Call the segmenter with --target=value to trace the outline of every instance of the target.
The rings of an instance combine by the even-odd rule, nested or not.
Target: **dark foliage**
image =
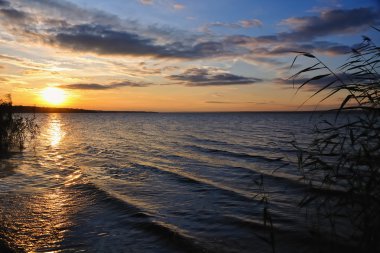
[[[35,123],[35,119],[30,117],[23,117],[19,115],[14,115],[12,107],[12,102],[9,94],[5,99],[0,99],[0,154],[5,154],[14,149],[22,150],[24,147],[26,141],[35,138],[38,132],[38,127]]]
[[[313,73],[314,75],[301,85],[298,89],[315,80],[326,80],[326,84],[312,96],[325,92],[324,100],[336,94],[343,97],[339,108],[336,112],[336,118],[333,122],[327,121],[321,122],[315,127],[313,140],[308,147],[302,147],[294,142],[294,146],[298,149],[298,165],[302,175],[311,188],[319,188],[323,191],[309,191],[299,205],[315,210],[314,217],[317,222],[316,231],[321,235],[327,235],[334,240],[336,244],[342,243],[350,246],[358,252],[380,252],[380,91],[379,71],[380,55],[380,49],[367,37],[363,37],[363,43],[353,50],[346,63],[341,66],[337,71],[333,71],[314,55],[304,52],[299,52],[293,63],[300,56],[311,58],[315,60],[315,64],[296,73],[292,78],[296,79],[305,74]],[[327,234],[326,225],[330,228]]]

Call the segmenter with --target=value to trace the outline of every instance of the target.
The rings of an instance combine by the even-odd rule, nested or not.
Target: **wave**
[[[205,191],[205,187],[207,187],[206,190],[209,191],[215,190],[236,198],[246,201],[252,201],[252,195],[251,193],[232,188],[225,185],[220,184],[208,179],[195,176],[193,174],[182,171],[178,169],[161,166],[160,167],[150,166],[152,165],[134,164],[138,167],[149,170],[155,173],[165,174],[175,178],[177,182],[196,184],[200,186],[201,191]]]
[[[239,143],[239,144],[224,141],[205,138],[200,138],[192,135],[188,135],[187,134],[186,139],[192,142],[199,144],[214,145],[222,147],[227,147],[235,150],[239,150],[243,149],[253,151],[260,151],[267,152],[275,154],[282,153],[294,153],[297,151],[295,150],[290,148],[291,146],[290,145],[290,141],[284,141],[278,140],[282,143],[281,144],[273,142],[268,142],[265,146],[265,142],[260,145],[249,144],[251,145]],[[289,146],[289,148],[286,148],[286,146]]]
[[[220,156],[236,158],[254,160],[258,161],[271,162],[276,162],[283,161],[283,157],[271,158],[264,156],[259,155],[255,155],[244,153],[233,152],[225,150],[212,148],[208,148],[200,146],[194,145],[186,145],[185,148],[192,149],[190,150],[196,151],[210,155],[220,155]]]
[[[88,196],[88,200],[94,199],[91,204],[93,209],[95,205],[101,206],[100,207],[105,216],[111,212],[106,209],[112,209],[112,216],[117,218],[119,225],[125,224],[126,226],[143,231],[144,233],[149,234],[160,240],[165,245],[175,249],[181,252],[211,252],[200,239],[190,234],[192,233],[178,227],[173,224],[158,220],[155,216],[151,215],[148,211],[140,207],[142,205],[135,202],[127,196],[119,194],[108,189],[106,190],[95,183],[88,183],[70,187]]]

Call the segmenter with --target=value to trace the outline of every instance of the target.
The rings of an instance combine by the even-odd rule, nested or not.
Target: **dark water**
[[[268,230],[263,226],[263,205],[257,193],[262,193],[255,182],[263,173],[265,190],[270,198],[270,207],[275,229],[276,248],[278,252],[305,252],[312,246],[305,224],[304,212],[296,207],[303,194],[303,183],[299,181],[296,165],[291,165],[273,172],[286,163],[295,161],[295,152],[289,143],[295,133],[299,141],[307,141],[316,115],[311,119],[308,113],[217,113],[213,114],[41,114],[37,116],[41,129],[41,134],[37,143],[23,152],[1,161],[0,178],[0,237],[16,250],[31,252],[270,252],[271,248],[263,238],[269,238]]]

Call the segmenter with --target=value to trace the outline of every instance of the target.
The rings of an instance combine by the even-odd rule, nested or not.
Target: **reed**
[[[276,252],[276,246],[274,226],[273,222],[272,215],[270,208],[270,197],[268,193],[266,192],[265,188],[264,179],[264,175],[260,173],[259,178],[260,179],[254,180],[255,185],[258,187],[257,192],[256,196],[255,194],[255,199],[258,199],[263,206],[262,215],[262,219],[264,226],[265,230],[268,232],[268,236],[264,236],[259,234],[256,234],[257,237],[266,243],[271,247],[271,252],[274,253]]]
[[[33,139],[37,136],[38,132],[38,127],[36,123],[34,117],[23,117],[19,115],[14,115],[12,108],[12,103],[11,96],[7,95],[4,99],[0,99],[0,154],[6,154],[11,151],[16,149],[20,151],[24,148],[26,141]]]
[[[343,98],[336,112],[335,120],[320,122],[315,126],[313,140],[307,147],[303,147],[294,141],[294,146],[298,151],[298,166],[303,178],[310,187],[299,206],[315,210],[315,213],[319,235],[326,234],[326,224],[329,224],[328,236],[336,241],[348,245],[358,252],[380,252],[380,116],[380,88],[379,75],[380,49],[367,37],[363,37],[363,41],[357,48],[353,49],[351,55],[341,67],[334,71],[316,56],[306,52],[298,52],[292,64],[296,62],[298,57],[305,57],[313,59],[315,63],[310,66],[299,71],[291,77],[295,80],[300,79],[301,75],[308,74],[314,74],[296,88],[301,89],[306,85],[316,80],[325,81],[325,85],[315,92],[312,97],[324,92],[323,101],[337,94]],[[320,191],[315,191],[316,187]]]

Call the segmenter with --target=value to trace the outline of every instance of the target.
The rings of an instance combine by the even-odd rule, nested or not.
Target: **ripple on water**
[[[280,245],[290,253],[305,250],[291,238],[305,234],[296,205],[303,188],[291,165],[284,170],[272,172],[295,155],[291,150],[289,129],[302,133],[310,124],[308,115],[298,114],[244,114],[38,114],[37,118],[41,126],[41,135],[35,147],[27,150],[22,154],[17,154],[0,164],[0,233],[5,240],[18,249],[28,251],[145,252],[238,252],[266,251],[269,247],[261,238],[268,235],[262,224],[262,203],[255,197],[260,192],[254,182],[261,173],[265,174],[265,190],[271,194],[270,204]]]

